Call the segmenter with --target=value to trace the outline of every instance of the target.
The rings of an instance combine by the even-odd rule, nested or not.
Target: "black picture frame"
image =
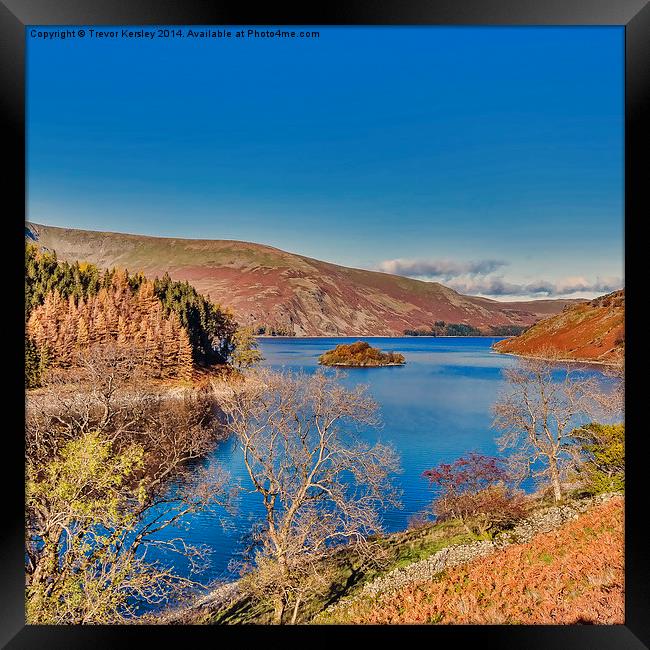
[[[4,154],[7,162],[3,195],[8,204],[2,224],[11,254],[4,264],[6,283],[15,302],[8,309],[6,342],[15,337],[16,342],[5,347],[7,409],[3,440],[6,449],[3,467],[3,520],[0,529],[0,646],[11,648],[104,648],[148,646],[161,642],[228,644],[256,633],[263,643],[275,643],[288,636],[293,644],[315,635],[340,636],[350,643],[367,643],[368,634],[380,633],[382,642],[399,642],[404,634],[424,635],[425,643],[475,645],[485,648],[647,648],[650,643],[650,575],[646,540],[642,535],[647,508],[643,465],[648,457],[645,430],[640,427],[642,402],[635,376],[641,376],[641,318],[636,306],[641,300],[638,276],[633,274],[632,263],[643,241],[634,231],[650,213],[648,199],[650,149],[644,128],[650,96],[650,7],[647,0],[414,0],[408,1],[384,0],[374,4],[353,2],[304,6],[291,12],[273,2],[254,9],[240,4],[194,0],[0,0],[0,39]],[[21,317],[24,298],[21,277],[24,230],[19,214],[25,215],[25,25],[99,25],[121,24],[332,25],[350,24],[369,25],[414,24],[449,25],[619,25],[625,27],[625,259],[627,306],[626,327],[627,369],[626,419],[630,424],[627,442],[626,537],[626,623],[619,626],[511,626],[359,627],[230,628],[222,627],[125,626],[51,627],[25,625],[23,543],[24,518],[23,413],[24,388],[22,384],[24,321]]]

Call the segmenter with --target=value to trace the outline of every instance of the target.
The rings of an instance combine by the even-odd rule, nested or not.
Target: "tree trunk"
[[[475,536],[475,532],[472,529],[468,524],[465,519],[461,519],[462,525],[463,527],[470,536]]]
[[[297,596],[293,611],[291,622],[293,626],[296,622],[297,617],[301,600],[300,596]]]
[[[37,563],[29,581],[30,584],[37,584],[45,581],[48,577],[52,577],[58,575],[58,553],[59,547],[57,543],[61,533],[49,532],[45,537],[45,544],[40,557]]]
[[[286,556],[283,552],[279,552],[278,562],[280,566],[282,577],[282,584],[277,586],[280,592],[277,597],[275,604],[274,623],[277,624],[281,624],[286,606],[288,578],[288,570]],[[279,546],[276,542],[276,548]]]
[[[277,625],[281,625],[284,613],[285,605],[285,601],[283,596],[278,596],[275,602],[274,613],[274,617],[273,622]]]
[[[562,493],[559,473],[555,459],[550,459],[550,471],[551,481],[553,489],[555,502],[561,501],[562,497]]]

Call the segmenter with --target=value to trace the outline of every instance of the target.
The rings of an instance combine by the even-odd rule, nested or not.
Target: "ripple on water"
[[[405,528],[411,516],[421,511],[430,502],[431,496],[426,481],[420,477],[424,470],[444,461],[451,461],[471,450],[496,455],[495,432],[491,427],[491,408],[503,384],[501,370],[517,362],[513,356],[495,354],[490,348],[495,338],[370,338],[368,342],[384,351],[395,351],[405,355],[407,364],[401,367],[359,368],[338,371],[342,382],[350,387],[365,383],[380,407],[383,424],[379,429],[364,429],[361,434],[370,441],[379,438],[394,445],[401,458],[402,472],[397,478],[402,491],[402,509],[391,508],[383,513],[386,530],[393,531]],[[190,543],[206,545],[212,552],[208,569],[196,578],[203,582],[232,577],[227,565],[243,547],[242,537],[262,513],[258,495],[244,491],[240,496],[237,515],[232,516],[223,512],[195,514],[183,522],[187,529],[181,534]],[[339,344],[360,339],[354,338],[265,338],[259,341],[266,365],[278,369],[318,371],[318,356]],[[230,472],[233,480],[247,487],[248,478],[238,448],[232,439],[218,446],[206,463],[220,463]],[[189,567],[178,557],[160,557],[166,561],[174,562],[177,571],[186,572]],[[165,538],[179,536],[179,531],[165,531]],[[598,373],[598,369],[584,371]]]

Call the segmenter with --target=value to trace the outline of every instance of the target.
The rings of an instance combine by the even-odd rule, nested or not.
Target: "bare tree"
[[[292,607],[291,622],[296,622],[300,605],[307,596],[327,587],[328,578],[324,559],[336,546],[350,541],[355,552],[372,554],[369,536],[381,530],[380,508],[388,503],[398,503],[391,475],[398,469],[398,459],[392,448],[379,442],[371,446],[358,437],[359,424],[377,424],[377,406],[362,388],[347,390],[332,377],[319,372],[314,375],[283,373],[261,370],[251,374],[240,384],[215,384],[222,408],[227,415],[227,427],[238,439],[253,488],[263,500],[265,517],[257,538],[259,543],[255,557],[256,572],[251,577],[256,590],[274,601],[274,622],[283,623],[286,607]]]
[[[615,363],[605,366],[603,373],[613,384],[612,389],[607,391],[603,391],[599,396],[600,403],[604,411],[609,414],[618,415],[623,414],[625,410],[625,363],[623,358]]]
[[[199,474],[177,491],[167,494],[152,492],[150,482],[144,477],[134,481],[143,467],[143,449],[135,444],[119,453],[100,433],[89,432],[67,443],[58,457],[39,467],[28,463],[26,494],[27,511],[26,540],[26,605],[28,622],[40,624],[121,623],[135,617],[139,605],[161,603],[197,584],[188,577],[181,577],[172,570],[147,558],[147,552],[157,546],[183,554],[191,562],[200,561],[205,549],[188,545],[180,538],[158,541],[155,534],[180,523],[186,515],[218,504],[226,506],[228,478],[217,469],[209,475]]]
[[[214,399],[211,394],[185,389],[174,392],[148,386],[136,373],[127,348],[110,347],[85,350],[75,372],[51,373],[45,387],[27,395],[26,463],[27,479],[26,537],[25,542],[28,621],[32,623],[110,623],[127,621],[135,615],[137,602],[159,603],[194,583],[147,559],[147,550],[157,546],[183,554],[195,568],[202,561],[203,549],[185,543],[181,536],[160,542],[160,530],[180,527],[188,514],[211,508],[230,508],[232,492],[227,475],[217,467],[210,471],[188,466],[188,462],[206,453],[223,434],[214,413]],[[174,479],[178,488],[169,490],[169,480]]]
[[[509,458],[519,480],[529,476],[550,482],[556,502],[562,499],[562,481],[568,470],[580,462],[580,441],[590,440],[590,433],[585,425],[602,415],[610,415],[616,408],[617,400],[606,397],[601,385],[594,377],[589,377],[568,365],[541,358],[521,360],[517,366],[504,371],[507,387],[494,406],[494,426],[503,432],[498,441],[501,452],[507,449],[514,450]]]
[[[26,421],[27,456],[31,462],[48,461],[69,441],[91,431],[100,433],[119,450],[133,444],[140,444],[146,451],[145,472],[157,484],[161,484],[190,461],[204,455],[218,439],[226,435],[219,423],[214,398],[208,389],[165,388],[156,383],[151,383],[139,372],[130,346],[95,346],[81,352],[75,370],[54,370],[48,374],[44,387],[29,393],[27,398]]]

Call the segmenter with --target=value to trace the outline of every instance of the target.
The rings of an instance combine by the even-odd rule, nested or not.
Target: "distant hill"
[[[559,353],[561,358],[611,363],[623,358],[625,337],[624,330],[625,300],[623,289],[585,303],[567,307],[561,313],[541,321],[519,336],[500,341],[493,346],[497,351],[525,355],[533,355],[542,353],[546,350],[552,350]]]
[[[430,326],[433,322],[462,323],[488,331],[491,326],[530,325],[545,317],[558,313],[567,305],[581,302],[573,300],[544,300],[517,302],[501,302],[479,297],[466,296],[435,282],[426,282],[389,274],[345,267],[286,252],[266,245],[228,240],[202,240],[163,238],[126,234],[68,229],[29,223],[26,228],[26,238],[57,254],[61,260],[92,262],[102,268],[119,267],[134,272],[141,271],[149,277],[160,276],[167,271],[173,280],[186,280],[217,303],[231,307],[240,323],[264,329],[268,333],[282,333],[300,336],[363,335],[402,335],[405,330]]]

